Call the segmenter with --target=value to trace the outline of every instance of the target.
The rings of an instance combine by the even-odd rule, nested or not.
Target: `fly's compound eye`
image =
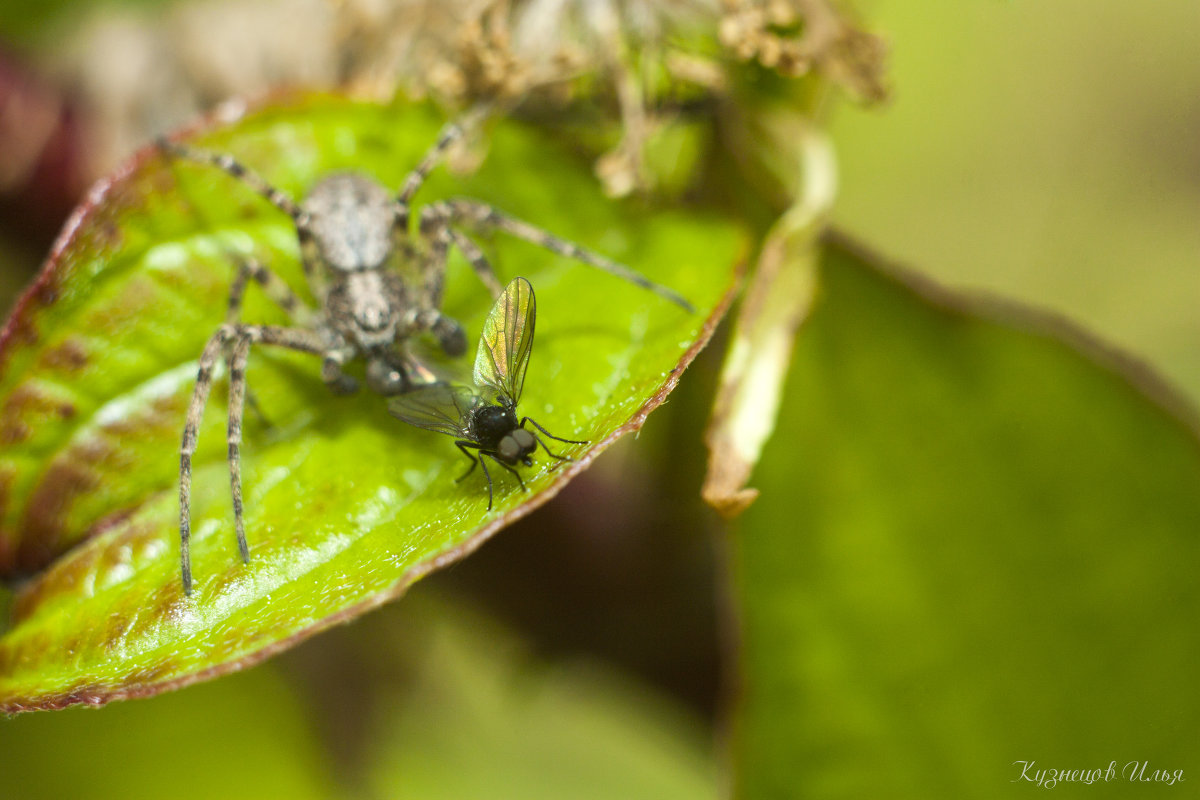
[[[517,441],[514,433],[501,439],[497,448],[497,453],[502,460],[509,463],[514,463],[523,455],[522,450]]]
[[[532,434],[528,431],[522,428],[518,428],[512,432],[511,437],[519,448],[523,454],[533,451],[536,447],[536,442]]]

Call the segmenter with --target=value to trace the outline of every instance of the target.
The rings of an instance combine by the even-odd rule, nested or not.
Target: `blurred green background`
[[[891,40],[893,99],[886,107],[865,111],[842,104],[831,128],[843,177],[835,220],[883,253],[953,286],[984,289],[1064,313],[1107,340],[1141,355],[1194,398],[1200,398],[1200,316],[1195,311],[1200,292],[1200,63],[1196,48],[1200,4],[1186,0],[1150,4],[1072,0],[1051,3],[991,0],[879,0],[860,5],[864,18]]]
[[[705,456],[697,443],[718,364],[712,355],[689,372],[676,396],[636,442],[624,442],[557,501],[445,574],[436,574],[398,605],[322,637],[253,672],[149,700],[0,721],[0,797],[308,796],[385,797],[717,797],[722,718],[718,666],[722,646],[725,554],[719,526],[695,501]],[[842,177],[835,221],[879,251],[957,288],[984,289],[1058,311],[1146,360],[1194,400],[1200,397],[1200,317],[1200,62],[1196,50],[1200,5],[1192,0],[1136,4],[1110,1],[892,0],[857,4],[863,21],[890,40],[892,100],[881,108],[838,107],[831,128]],[[943,718],[932,693],[904,695],[923,715],[888,706],[893,717],[838,684],[870,686],[888,699],[912,687],[894,674],[847,662],[819,625],[800,642],[812,654],[809,691],[835,685],[812,730],[818,740],[795,767],[829,779],[806,787],[811,796],[851,796],[858,765],[905,770],[912,725],[944,726],[945,750],[932,752],[961,771],[924,796],[959,796],[973,763],[1001,770],[1011,758],[1044,754],[969,752],[1003,737],[965,727],[993,718],[953,710],[988,704],[956,681],[992,683],[988,665],[927,679],[962,690]],[[865,540],[822,554],[834,563],[804,583],[829,590],[809,607],[836,606],[843,585],[822,583],[834,575],[861,589],[867,580],[857,569],[880,523],[863,508],[846,529]],[[0,35],[16,54],[53,62],[56,28],[45,27],[46,7],[12,3],[0,10]],[[953,605],[957,597],[874,574],[878,591],[844,601],[857,613],[879,611],[862,642],[893,621],[891,605],[920,610],[922,597]],[[1058,653],[1089,660],[1045,680],[1044,695],[1123,688],[1105,683],[1106,650]],[[38,260],[10,216],[0,251],[4,306]],[[1118,566],[1096,555],[1097,596],[1133,608],[1125,624],[1144,624]],[[804,538],[814,507],[791,502],[758,509],[760,524]],[[1161,732],[1181,742],[1194,732],[1190,698],[1165,695]],[[951,673],[955,650],[932,632],[931,641],[881,637],[918,664],[929,647]],[[604,508],[633,491],[644,516],[620,536],[604,525]],[[1082,612],[1045,636],[1102,637],[1111,619]],[[936,583],[966,563],[982,577],[991,574],[981,555],[1003,560],[1007,549],[982,546],[969,555],[951,553]],[[779,496],[796,485],[795,463],[777,454],[759,478]],[[1188,637],[1175,623],[1193,619],[1194,600],[1171,585],[1159,612],[1172,613],[1170,636]],[[1070,561],[1088,542],[1063,544],[1035,528],[1024,545]],[[824,724],[874,732],[867,748],[820,737]],[[849,461],[835,478],[850,485],[868,485],[862,465]],[[1007,731],[1041,724],[1034,709],[1014,709]],[[1124,751],[1089,754],[1098,762],[1158,756]],[[1153,567],[1138,561],[1139,588],[1163,580]],[[1064,740],[1096,726],[1082,715],[1060,734]],[[1053,574],[1036,585],[1058,598],[1063,584]],[[1157,555],[1169,562],[1181,559],[1167,535]],[[955,625],[988,627],[969,607]],[[996,596],[1029,594],[1029,587],[1010,582]],[[1156,456],[1129,444],[1127,454],[1151,464]],[[57,12],[56,27],[83,9],[81,4]],[[1121,676],[1136,676],[1140,665],[1121,662]],[[882,563],[916,564],[885,551]]]

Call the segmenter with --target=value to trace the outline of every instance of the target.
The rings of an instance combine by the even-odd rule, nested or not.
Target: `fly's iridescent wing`
[[[477,385],[490,387],[514,407],[520,397],[533,343],[536,313],[534,292],[528,280],[518,276],[509,283],[490,311],[484,323],[474,368],[474,378]]]
[[[394,397],[389,402],[388,407],[391,414],[405,422],[420,428],[458,437],[469,437],[468,422],[472,409],[483,400],[468,387],[443,383],[432,383]]]

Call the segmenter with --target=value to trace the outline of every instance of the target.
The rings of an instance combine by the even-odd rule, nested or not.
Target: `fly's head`
[[[531,433],[523,428],[516,427],[501,439],[496,448],[498,457],[503,461],[510,463],[515,463],[519,461],[526,466],[532,466],[531,455],[536,448],[536,441]]]
[[[472,433],[478,442],[494,452],[501,461],[508,464],[522,463],[529,467],[532,463],[530,456],[536,445],[532,436],[519,426],[515,410],[512,406],[502,402],[485,404],[475,409],[472,424]]]

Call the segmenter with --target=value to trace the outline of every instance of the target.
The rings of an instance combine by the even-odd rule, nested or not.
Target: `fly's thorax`
[[[518,421],[514,410],[503,405],[488,403],[477,407],[472,412],[470,430],[473,437],[478,443],[489,449],[495,450],[503,439],[518,427]]]
[[[337,173],[322,180],[314,186],[302,205],[308,221],[306,233],[311,236],[322,261],[332,270],[345,272],[374,269],[383,265],[392,253],[393,234],[401,207],[388,190],[366,176],[353,173]]]

